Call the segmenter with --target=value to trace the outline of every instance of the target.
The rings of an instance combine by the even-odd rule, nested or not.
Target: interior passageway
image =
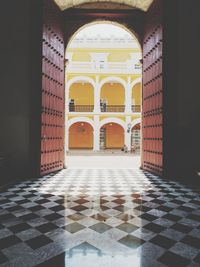
[[[199,182],[200,171],[199,158],[199,88],[199,71],[198,60],[200,43],[197,37],[199,17],[198,0],[193,0],[190,6],[189,1],[139,0],[109,0],[92,0],[54,0],[31,1],[3,1],[1,30],[3,50],[1,58],[3,74],[0,93],[1,121],[0,156],[0,267],[165,267],[200,267],[200,188],[196,186]],[[81,31],[94,26],[96,30],[89,31],[87,36]],[[102,26],[106,27],[98,34],[96,29]],[[194,186],[190,187],[178,181],[183,181]],[[119,30],[125,31],[125,35],[119,34]],[[12,61],[12,73],[8,67]],[[137,156],[141,151],[141,160]]]

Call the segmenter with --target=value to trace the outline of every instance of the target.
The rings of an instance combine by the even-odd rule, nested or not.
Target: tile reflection
[[[139,251],[134,251],[129,255],[108,255],[90,244],[86,242],[83,243],[69,250],[65,255],[65,267],[75,267],[79,266],[84,267],[105,267],[103,266],[110,267],[120,267],[124,266],[129,267],[139,267],[141,266],[140,255]]]
[[[184,186],[179,183],[163,179],[157,176],[143,172],[137,169],[115,169],[92,169],[84,170],[72,169],[64,170],[56,174],[43,177],[30,181],[26,181],[10,186],[4,191],[0,192],[0,267],[14,266],[19,267],[108,267],[129,267],[200,266],[200,196],[198,191]]]

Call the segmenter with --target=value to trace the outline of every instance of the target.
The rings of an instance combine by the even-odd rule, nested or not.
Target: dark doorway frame
[[[84,25],[101,20],[112,22],[116,22],[124,26],[136,36],[142,48],[142,50],[148,47],[148,41],[154,42],[154,46],[147,54],[143,56],[143,65],[146,63],[146,57],[150,52],[152,62],[145,70],[143,66],[143,78],[144,79],[149,76],[149,68],[155,69],[154,66],[159,69],[161,84],[162,82],[162,50],[161,52],[161,56],[157,57],[157,46],[162,45],[162,39],[157,43],[157,37],[161,38],[160,30],[163,31],[162,20],[162,4],[163,0],[155,0],[147,13],[139,10],[91,10],[85,10],[73,8],[67,10],[62,13],[62,19],[64,22],[65,26],[63,34],[65,37],[65,43],[64,47],[66,48],[69,41],[76,31]],[[155,109],[155,107],[151,110],[145,110],[146,106],[145,103],[150,100],[143,98],[142,105],[144,104],[144,110],[142,114],[143,127],[142,136],[142,143],[145,143],[142,147],[142,163],[141,167],[146,170],[161,175],[163,174],[163,142],[162,144],[163,136],[157,138],[157,134],[162,135],[162,115],[163,105],[162,107],[163,99],[162,88],[159,88],[160,92],[155,86],[156,93],[151,96],[151,105],[155,106],[158,93],[161,107]],[[44,173],[47,173],[63,167],[61,163],[55,168],[51,168],[52,163],[44,165],[48,167]],[[149,123],[154,129],[152,129],[150,138],[146,128]],[[157,111],[161,115],[159,127],[156,124]],[[147,96],[143,93],[147,91],[147,87],[144,83],[142,95]],[[42,140],[45,145],[44,136],[42,133]],[[151,117],[151,116],[155,117],[153,123]],[[155,76],[153,73],[153,80],[157,73],[156,71]],[[51,147],[47,147],[51,151]],[[148,116],[147,120],[145,116]],[[62,161],[64,162],[64,157]]]

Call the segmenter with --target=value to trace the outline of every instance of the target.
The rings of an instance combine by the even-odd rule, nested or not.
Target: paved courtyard
[[[84,169],[97,169],[95,168],[102,169],[106,168],[116,169],[114,168],[121,169],[126,169],[139,168],[140,166],[140,156],[134,156],[130,154],[118,154],[113,155],[109,154],[97,154],[99,155],[91,154],[79,155],[73,154],[69,154],[71,155],[67,155],[67,158],[66,163],[68,168],[73,169],[79,168]]]

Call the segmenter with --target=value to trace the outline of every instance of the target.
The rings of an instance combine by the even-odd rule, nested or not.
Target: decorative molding
[[[85,0],[54,0],[57,5],[58,5],[61,10],[63,10],[83,4],[87,3],[104,2],[108,2],[120,4],[124,4],[130,6],[134,8],[140,9],[144,11],[147,11],[152,3],[153,3],[153,0],[89,0],[91,1]]]
[[[75,36],[68,46],[68,49],[73,49],[82,48],[80,49],[87,48],[91,48],[114,49],[118,49],[122,50],[125,49],[138,50],[141,48],[140,47],[136,38],[137,37],[133,38],[128,32],[123,35],[124,36],[117,37],[116,35],[112,35],[108,37],[106,35],[105,37],[97,34],[96,36],[91,36],[85,35],[79,36]],[[124,28],[120,29],[125,32]]]

